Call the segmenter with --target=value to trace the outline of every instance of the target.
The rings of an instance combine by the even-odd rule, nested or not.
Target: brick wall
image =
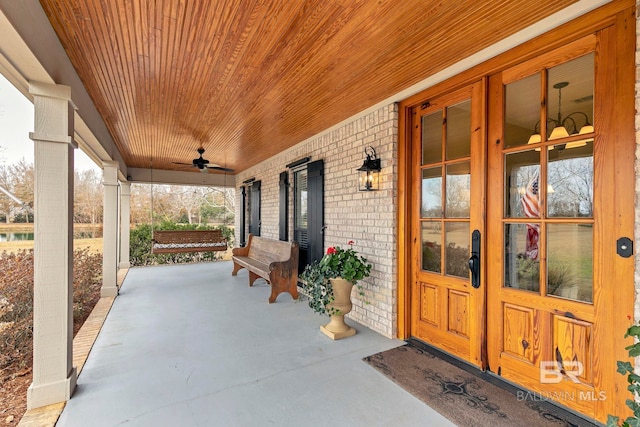
[[[244,180],[254,177],[261,182],[261,236],[277,239],[279,235],[279,173],[286,170],[286,164],[309,155],[312,161],[324,159],[325,248],[336,245],[346,247],[349,240],[355,241],[354,248],[373,264],[372,275],[361,282],[365,289],[366,303],[354,293],[352,312],[347,316],[388,337],[395,337],[397,304],[396,297],[396,237],[397,203],[396,198],[397,168],[398,118],[397,105],[391,104],[301,143],[236,176],[237,207],[241,206],[239,188]],[[356,169],[361,166],[366,156],[363,149],[372,145],[381,161],[380,191],[358,192]],[[293,239],[293,185],[290,189],[289,224],[289,236]],[[239,236],[236,231],[236,241],[240,241]]]

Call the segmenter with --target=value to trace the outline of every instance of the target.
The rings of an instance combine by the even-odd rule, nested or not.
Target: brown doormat
[[[524,393],[520,399],[516,394],[490,383],[482,378],[458,367],[429,352],[410,344],[365,357],[363,360],[410,393],[459,426],[524,427],[559,427],[581,427],[595,424],[580,419],[571,413],[563,415],[550,409],[549,402],[535,401],[533,393]]]

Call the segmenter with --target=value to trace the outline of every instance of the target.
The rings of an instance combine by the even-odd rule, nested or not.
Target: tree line
[[[130,216],[132,224],[147,224],[167,221],[179,223],[197,224],[234,225],[235,189],[199,186],[189,186],[138,184],[133,183],[131,187]],[[23,206],[0,190],[0,222],[8,223],[33,223],[33,215],[30,210],[34,204],[34,164],[23,160],[14,163],[0,162],[0,186],[24,203]],[[74,223],[91,224],[101,224],[103,219],[103,188],[101,171],[92,169],[74,171]]]

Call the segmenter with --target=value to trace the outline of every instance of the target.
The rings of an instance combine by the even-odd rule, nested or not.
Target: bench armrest
[[[282,261],[271,262],[269,266],[270,276],[278,274],[282,277],[287,278],[291,278],[293,274],[297,280],[298,268],[299,248],[297,242],[293,241],[291,245],[291,253],[289,259]]]
[[[232,251],[232,255],[235,256],[248,256],[251,244],[252,238],[252,234],[249,234],[248,238],[247,245],[243,247],[233,248]]]

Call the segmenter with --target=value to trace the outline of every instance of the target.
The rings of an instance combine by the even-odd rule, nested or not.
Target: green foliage
[[[327,252],[320,261],[316,261],[306,266],[300,277],[304,280],[303,288],[308,296],[308,304],[316,313],[329,315],[338,314],[338,310],[326,306],[334,300],[333,288],[329,279],[340,278],[347,280],[356,285],[360,296],[364,297],[364,289],[357,282],[370,275],[372,266],[365,258],[357,254],[351,246],[353,242],[349,241],[350,249],[343,249],[338,246],[328,248]]]
[[[220,260],[223,256],[218,252],[202,252],[186,253],[164,254],[151,254],[152,226],[148,224],[141,224],[130,231],[130,264],[133,266],[140,266],[164,264],[171,264],[210,261]],[[164,221],[161,223],[153,226],[153,230],[192,230],[221,229],[223,235],[226,239],[229,247],[233,247],[233,229],[223,226],[215,227],[193,224],[180,224],[169,221]]]
[[[640,397],[640,375],[635,373],[633,365],[627,361],[623,362],[617,361],[617,372],[627,376],[628,386],[627,388],[632,394],[633,399],[627,399],[626,404],[634,414],[621,422],[620,417],[611,415],[608,416],[607,427],[640,427],[640,403],[637,401]],[[640,336],[640,325],[633,325],[628,328],[624,338],[633,337],[635,343],[625,347],[630,357],[635,357],[640,356],[640,343],[638,339]]]
[[[33,223],[34,221],[34,217],[33,213],[27,213],[26,215],[23,213],[17,213],[14,218],[14,223]]]

